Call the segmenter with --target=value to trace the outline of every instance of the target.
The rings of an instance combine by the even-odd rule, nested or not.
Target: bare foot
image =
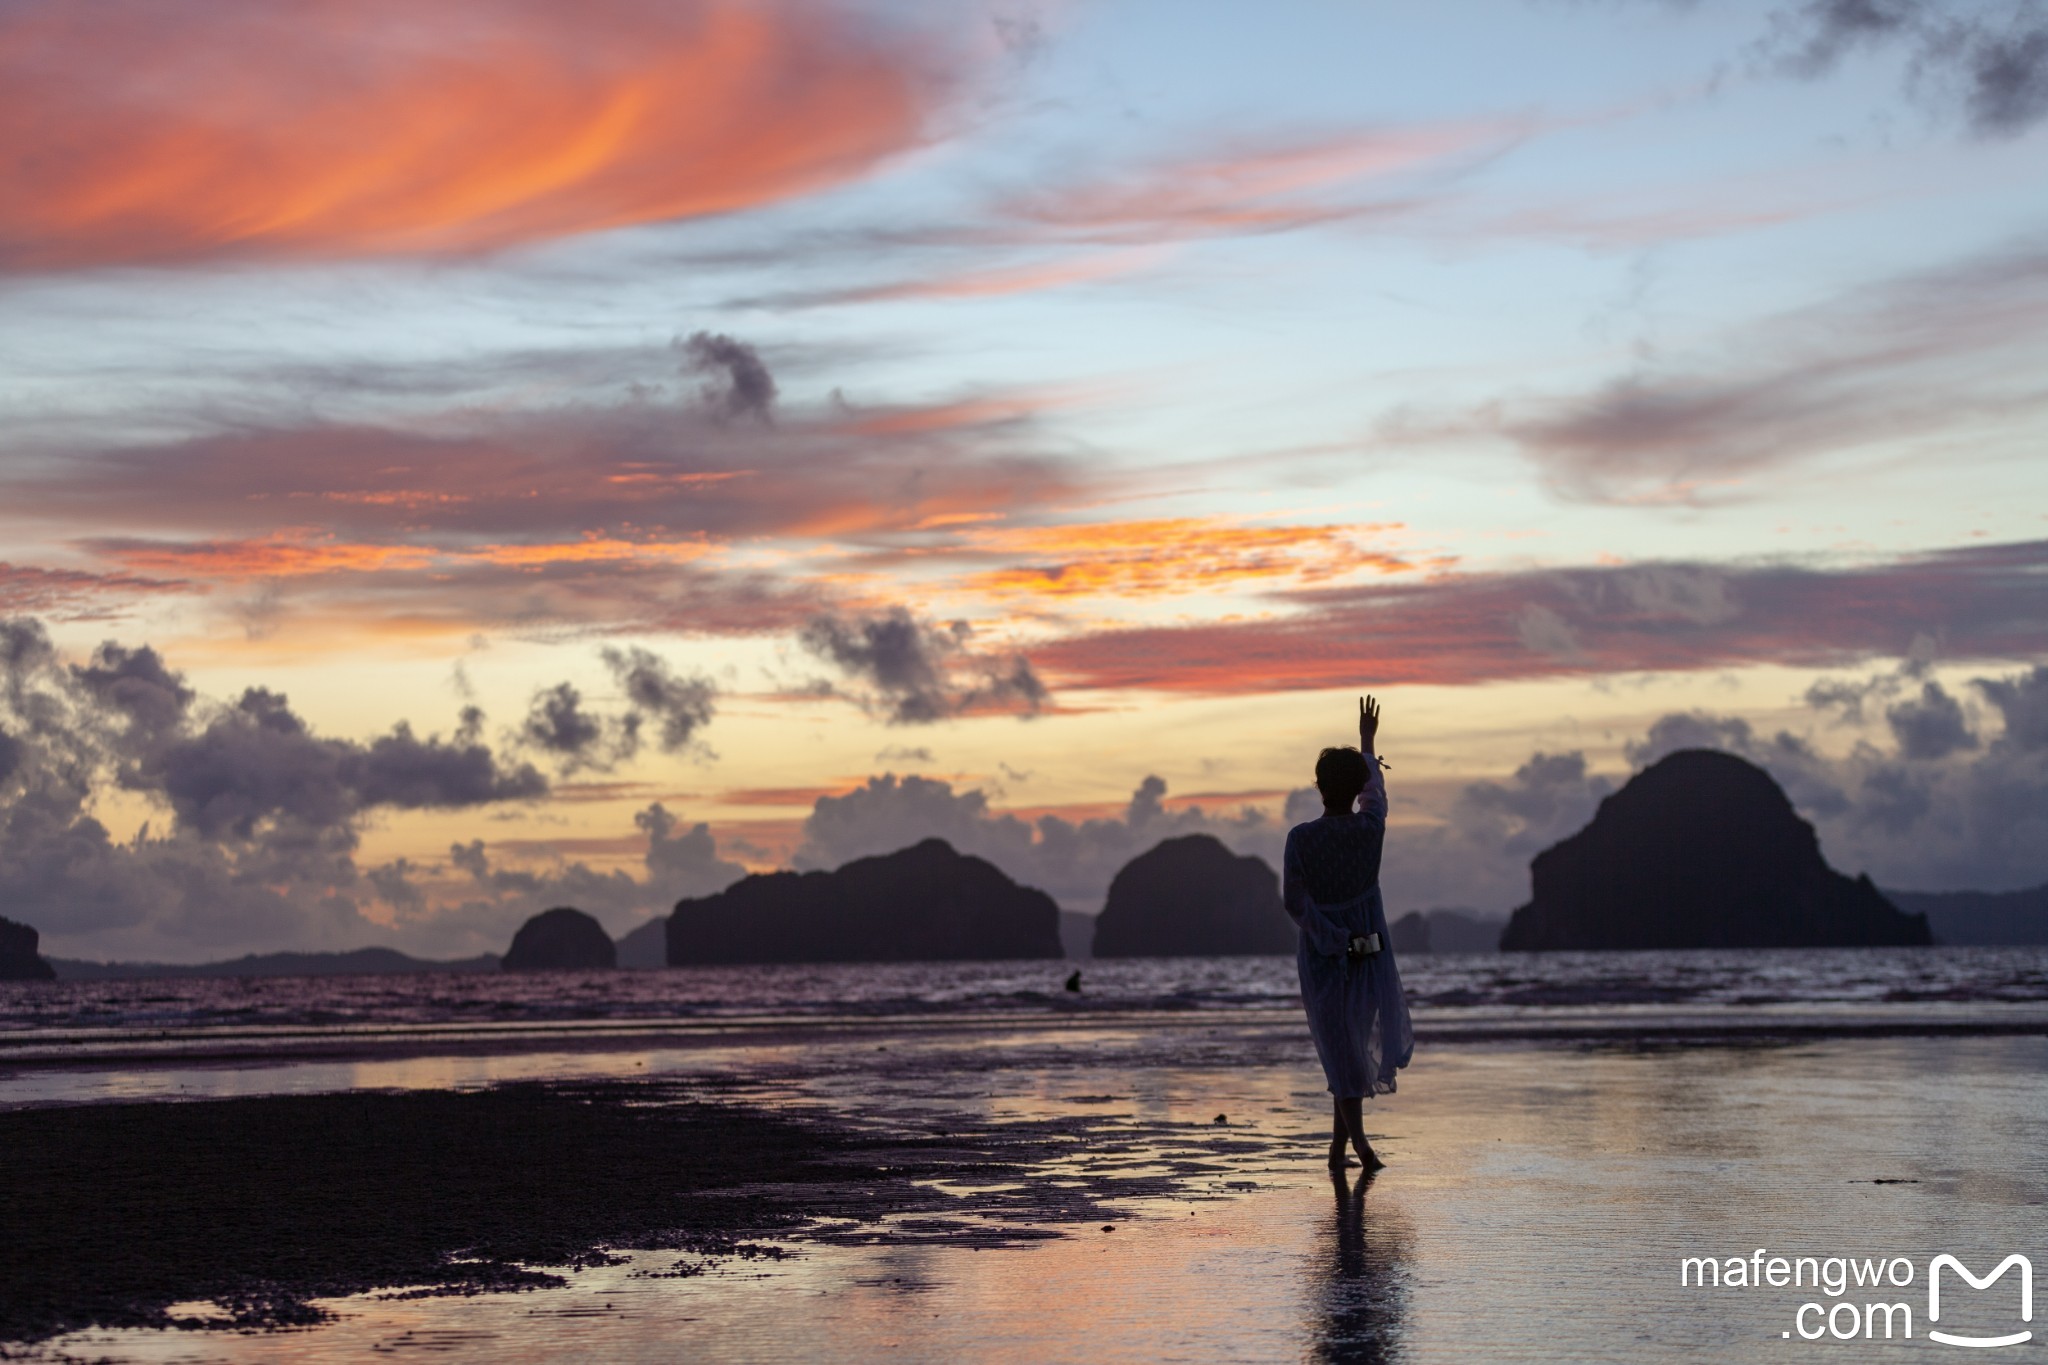
[[[1367,1172],[1373,1172],[1384,1168],[1386,1164],[1374,1149],[1368,1144],[1359,1151],[1360,1163]]]
[[[1347,1169],[1348,1161],[1345,1152],[1344,1139],[1338,1139],[1331,1144],[1328,1155],[1328,1166],[1333,1171],[1341,1171]]]

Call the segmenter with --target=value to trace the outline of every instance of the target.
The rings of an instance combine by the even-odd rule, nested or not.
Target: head
[[[1327,810],[1349,812],[1366,785],[1367,767],[1362,753],[1354,747],[1330,747],[1322,750],[1315,765],[1315,784]]]

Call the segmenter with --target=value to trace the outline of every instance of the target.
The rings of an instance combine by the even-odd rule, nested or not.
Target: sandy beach
[[[1435,1041],[1368,1118],[1391,1167],[1367,1184],[1322,1169],[1328,1105],[1297,1022],[1259,1010],[1202,1015],[1013,1020],[937,1029],[930,1021],[790,1024],[654,1046],[501,1047],[406,1055],[21,1068],[9,1083],[37,1104],[1,1115],[10,1154],[45,1148],[121,1167],[115,1134],[143,1135],[160,1162],[71,1206],[41,1202],[31,1178],[8,1216],[44,1235],[43,1247],[8,1239],[10,1354],[26,1359],[337,1361],[416,1353],[447,1359],[777,1359],[826,1348],[844,1358],[1075,1360],[1674,1360],[1826,1357],[1878,1343],[1799,1339],[1801,1305],[1869,1301],[1863,1290],[1680,1285],[1685,1257],[1907,1258],[1916,1278],[1881,1297],[1911,1305],[1913,1334],[1882,1349],[1947,1351],[1927,1340],[1925,1265],[1944,1250],[1973,1263],[2042,1245],[2048,1166],[2038,1144],[2048,1040],[2038,1036],[1874,1036]],[[2012,1318],[2011,1294],[1950,1294],[1942,1326]],[[351,1162],[375,1164],[368,1212],[349,1198]],[[207,1140],[209,1126],[242,1134],[249,1161]],[[61,1267],[41,1259],[66,1244],[100,1259]],[[119,1091],[186,1104],[106,1102]]]

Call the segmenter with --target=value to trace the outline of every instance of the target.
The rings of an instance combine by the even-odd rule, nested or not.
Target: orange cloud
[[[1031,397],[1014,395],[1007,397],[974,398],[926,406],[889,409],[862,415],[847,424],[847,429],[865,435],[899,435],[985,426],[1019,420],[1030,415],[1036,405]]]
[[[91,548],[132,569],[179,572],[201,577],[229,579],[296,577],[330,573],[420,569],[428,566],[436,556],[430,547],[336,542],[308,532],[283,532],[261,538],[178,543],[122,540],[95,542]]]
[[[984,528],[966,533],[973,548],[1027,561],[968,576],[965,587],[987,593],[1065,597],[1179,594],[1213,590],[1239,582],[1283,579],[1305,584],[1321,582],[1361,570],[1395,574],[1416,567],[1409,559],[1358,543],[1361,536],[1398,529],[1395,525],[1325,526],[1258,526],[1217,517],[1157,519],[1031,528]]]
[[[235,256],[308,257],[474,252],[619,226],[740,210],[843,182],[916,142],[938,89],[932,45],[857,18],[827,0],[515,0],[214,0],[184,6],[141,0],[23,0],[0,9],[0,269],[47,270]]]
[[[1918,638],[1940,638],[1945,659],[2031,660],[2048,651],[2048,599],[2040,592],[2048,541],[1944,550],[1865,566],[1828,569],[1773,563],[1722,566],[1664,563],[1443,576],[1421,581],[1315,590],[1294,594],[1300,613],[1272,619],[1114,630],[1074,636],[1033,647],[1032,660],[1063,686],[1223,695],[1416,684],[1460,685],[1539,678],[1715,669],[1767,663],[1799,667],[1835,667],[1878,657],[1906,657]]]
[[[835,786],[824,786],[728,789],[715,795],[715,802],[725,806],[811,808],[820,797],[839,796],[860,785],[860,780],[849,780]]]
[[[104,540],[92,542],[92,548],[129,568],[178,571],[197,576],[227,579],[276,578],[347,573],[409,572],[427,569],[453,570],[473,564],[517,568],[616,563],[684,563],[703,558],[716,548],[707,542],[630,541],[600,536],[559,543],[497,544],[455,549],[424,545],[355,543],[339,541],[310,530],[283,532],[255,539],[195,542]]]

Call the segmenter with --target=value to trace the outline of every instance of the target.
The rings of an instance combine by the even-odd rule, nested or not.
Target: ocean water
[[[1299,998],[1291,956],[1109,960],[756,965],[635,971],[183,979],[0,984],[0,1052],[52,1036],[159,1035],[168,1030],[325,1030],[337,1035],[406,1027],[479,1027],[682,1021],[718,1023],[967,1015],[1026,1019],[1099,1014],[1286,1009]],[[1515,1031],[1571,1017],[1655,1022],[1673,1017],[1722,1019],[1730,1026],[1817,1014],[1851,1027],[2034,1019],[2048,1003],[2048,946],[1516,954],[1410,955],[1400,960],[1404,982],[1420,1028]],[[1078,993],[1063,988],[1076,967],[1082,974]]]

